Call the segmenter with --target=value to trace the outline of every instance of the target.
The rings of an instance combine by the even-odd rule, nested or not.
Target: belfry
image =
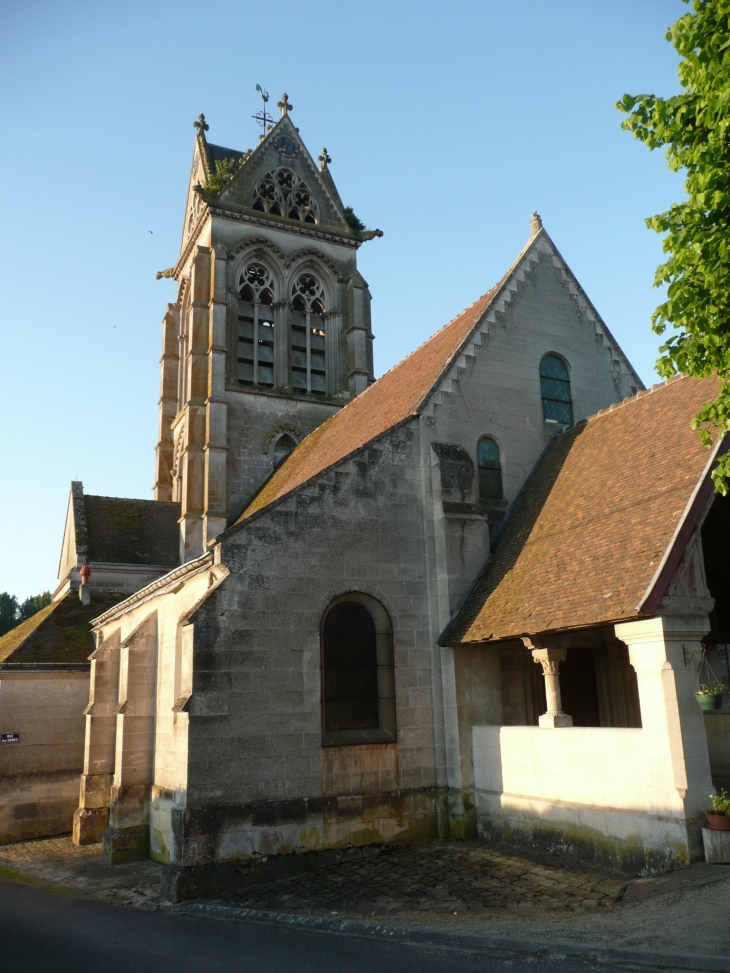
[[[264,125],[265,134],[256,149],[243,152],[214,144],[208,140],[209,125],[202,114],[195,124],[197,131],[180,254],[176,265],[157,276],[174,277],[179,285],[177,301],[168,306],[164,320],[159,432],[154,498],[181,503],[181,557],[184,562],[204,554],[208,543],[223,530],[290,449],[374,381],[369,290],[357,268],[357,247],[382,232],[366,230],[340,197],[329,170],[330,157],[324,148],[316,165],[291,121],[287,94],[279,103],[281,117],[276,125]]]

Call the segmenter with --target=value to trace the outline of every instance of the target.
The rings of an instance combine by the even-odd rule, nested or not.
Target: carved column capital
[[[565,648],[550,647],[536,648],[529,637],[523,637],[522,642],[531,652],[534,662],[541,664],[545,681],[547,712],[539,717],[539,726],[552,728],[573,726],[572,717],[562,711],[562,706],[559,675],[559,664],[566,659],[567,652]]]
[[[532,648],[531,652],[534,662],[541,664],[544,674],[558,674],[559,670],[559,664],[566,659],[567,653],[567,649],[553,648]]]

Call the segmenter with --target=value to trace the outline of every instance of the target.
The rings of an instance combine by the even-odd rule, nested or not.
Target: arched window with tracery
[[[336,745],[394,741],[396,737],[395,702],[392,628],[387,611],[375,598],[358,592],[352,592],[335,600],[326,611],[322,625],[322,685],[323,741],[325,745]]]
[[[478,443],[478,462],[479,494],[481,500],[503,500],[502,472],[501,460],[499,447],[495,440],[486,436],[480,439]]]
[[[254,261],[245,265],[239,275],[238,282],[239,295],[237,376],[239,384],[251,386],[256,385],[272,388],[274,384],[274,285],[271,272],[262,262]]]
[[[540,362],[540,378],[543,412],[544,419],[568,425],[573,425],[573,414],[569,375],[565,362],[555,354],[546,354]]]
[[[326,393],[325,311],[324,292],[322,284],[314,274],[307,272],[298,275],[292,287],[291,358],[291,385],[295,390],[322,395]]]
[[[319,222],[317,205],[306,183],[290,169],[282,167],[270,172],[257,182],[254,192],[252,205],[253,209],[267,214],[284,217],[294,220],[315,224]]]

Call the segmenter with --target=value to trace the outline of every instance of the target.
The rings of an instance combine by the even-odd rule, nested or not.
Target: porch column
[[[566,648],[536,648],[529,638],[522,638],[523,643],[531,652],[534,662],[541,664],[545,681],[547,705],[547,712],[539,716],[539,726],[546,728],[573,727],[572,717],[562,711],[562,706],[559,677],[559,663],[565,660],[567,653]]]
[[[703,715],[694,697],[697,670],[700,663],[701,640],[710,628],[708,615],[693,615],[665,615],[614,626],[617,637],[628,645],[630,661],[637,674],[642,728],[646,736],[645,752],[652,754],[655,779],[652,783],[655,793],[666,792],[664,812],[676,815],[683,823],[689,860],[702,858],[700,826],[709,795],[713,790]]]

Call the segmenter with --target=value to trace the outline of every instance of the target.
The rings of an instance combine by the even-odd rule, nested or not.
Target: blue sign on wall
[[[0,736],[0,745],[5,744],[20,744],[20,733],[2,733]]]

